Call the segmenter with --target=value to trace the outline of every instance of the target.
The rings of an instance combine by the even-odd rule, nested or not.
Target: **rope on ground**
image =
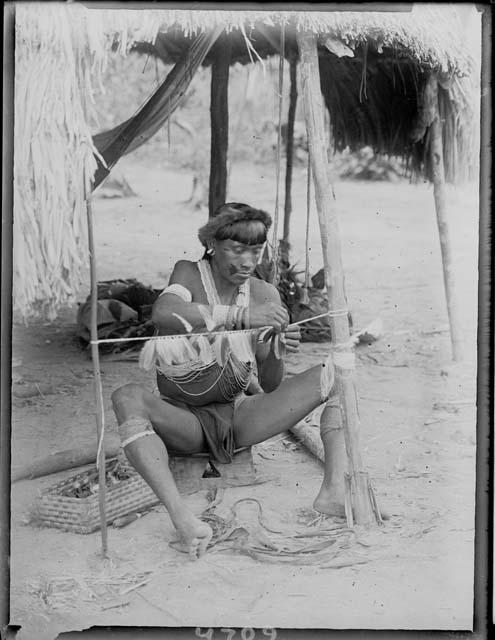
[[[342,558],[330,565],[344,550],[349,548],[350,539],[354,532],[343,524],[322,528],[308,527],[304,530],[293,533],[286,533],[273,529],[266,524],[263,515],[263,507],[260,501],[254,498],[249,497],[237,500],[230,508],[230,515],[224,518],[214,512],[215,507],[211,504],[201,514],[200,519],[209,525],[214,532],[207,549],[210,552],[232,551],[247,555],[259,561],[274,563],[285,563],[307,565],[318,565],[325,568],[339,568],[370,561],[361,555]],[[247,502],[255,503],[258,508],[256,522],[251,523],[245,518],[239,520],[238,505]],[[302,542],[303,538],[321,538],[315,542]],[[266,533],[276,534],[271,537]]]

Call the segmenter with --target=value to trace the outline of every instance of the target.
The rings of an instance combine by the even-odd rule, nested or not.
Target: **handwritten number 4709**
[[[204,632],[201,627],[196,627],[195,633],[196,637],[206,640],[214,640],[214,634],[215,630],[212,628],[207,628]],[[242,628],[240,631],[240,640],[256,640],[256,631],[252,628]],[[234,640],[234,639],[238,630],[229,628],[222,628],[217,631],[227,636],[221,636],[226,640]],[[262,635],[272,640],[276,640],[277,636],[276,630],[272,628],[265,628],[261,630]]]

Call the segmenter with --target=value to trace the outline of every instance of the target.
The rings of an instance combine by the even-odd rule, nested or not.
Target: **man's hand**
[[[250,324],[252,328],[256,328],[268,326],[274,327],[276,331],[281,331],[289,324],[289,316],[287,310],[281,305],[274,302],[269,302],[262,305],[254,306],[250,308]]]
[[[283,333],[283,341],[285,342],[286,352],[293,353],[298,351],[301,340],[301,336],[299,326],[293,324],[288,326],[286,330]]]

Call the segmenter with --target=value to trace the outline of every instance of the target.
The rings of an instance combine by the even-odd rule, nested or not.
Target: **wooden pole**
[[[286,159],[285,190],[284,213],[283,240],[284,240],[283,247],[288,252],[290,233],[290,218],[292,210],[292,201],[291,196],[293,165],[294,141],[294,130],[297,101],[297,59],[295,55],[291,55],[289,62],[290,66],[290,87],[288,117],[287,126]]]
[[[300,55],[302,91],[309,146],[322,245],[325,277],[329,310],[347,310],[347,301],[345,295],[340,236],[337,212],[333,200],[325,141],[324,110],[320,86],[316,38],[314,34],[298,32],[297,39]],[[352,485],[354,518],[357,524],[368,525],[375,523],[376,519],[370,496],[369,479],[363,468],[359,439],[359,421],[354,370],[354,355],[350,340],[350,332],[347,313],[345,311],[340,315],[331,316],[332,339],[336,369],[336,383],[343,411],[344,432],[350,478]]]
[[[279,211],[280,175],[282,136],[282,117],[283,95],[284,66],[285,48],[285,31],[282,25],[281,38],[281,44],[279,58],[278,96],[278,116],[277,139],[276,172],[276,194],[273,221],[273,240],[272,244],[273,252],[273,265],[272,284],[277,288],[279,277],[279,266],[280,260],[278,231]]]
[[[92,209],[91,202],[91,188],[85,184],[88,233],[88,243],[90,263],[91,298],[91,348],[95,386],[96,408],[97,444],[98,488],[98,494],[100,521],[101,525],[102,556],[107,558],[108,548],[107,521],[106,516],[106,473],[104,435],[104,418],[103,397],[99,356],[97,324],[97,281]]]
[[[229,192],[230,179],[233,162],[233,158],[239,137],[242,123],[244,117],[245,107],[248,100],[248,94],[250,83],[250,74],[253,69],[248,69],[242,100],[240,105],[237,110],[236,124],[233,129],[233,134],[231,138],[230,151],[227,167],[227,182],[226,191]]]
[[[431,74],[428,80],[429,88],[431,92],[433,112],[433,120],[430,126],[429,158],[431,166],[435,206],[442,260],[443,274],[448,316],[449,320],[453,360],[462,361],[465,356],[464,342],[459,317],[459,306],[454,277],[450,234],[446,201],[445,178],[443,155],[442,127],[438,102],[438,84],[436,74]]]
[[[226,198],[227,176],[228,137],[229,127],[228,92],[229,71],[231,54],[231,42],[227,35],[223,34],[214,46],[213,53],[213,61],[211,71],[211,86],[210,109],[211,134],[210,170],[208,208],[210,218],[220,205],[224,204]]]

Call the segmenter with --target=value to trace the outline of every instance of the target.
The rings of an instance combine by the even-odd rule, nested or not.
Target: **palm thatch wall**
[[[475,155],[472,125],[476,120],[472,92],[473,79],[477,77],[476,65],[464,40],[462,16],[453,6],[420,5],[411,12],[401,13],[185,10],[135,10],[89,9],[78,4],[17,4],[16,9],[14,191],[14,309],[25,319],[37,314],[53,319],[61,305],[71,303],[82,277],[86,274],[87,254],[83,175],[92,176],[96,168],[93,141],[92,89],[99,84],[110,50],[124,56],[132,47],[144,44],[172,63],[180,58],[193,37],[221,24],[231,39],[231,62],[251,62],[279,53],[282,26],[285,32],[286,54],[296,47],[296,31],[308,30],[318,35],[323,95],[331,115],[333,145],[337,148],[358,147],[368,143],[380,152],[404,155],[419,172],[425,170],[424,150],[429,128],[421,121],[421,98],[427,75],[434,71],[442,84],[441,105],[444,116],[444,148],[448,179],[466,178]],[[212,62],[207,55],[203,64]]]
[[[353,58],[346,59],[329,56],[320,58],[320,72],[322,92],[331,117],[331,144],[335,151],[354,150],[369,146],[378,154],[402,157],[406,162],[411,176],[416,179],[425,177],[431,180],[431,169],[428,156],[429,124],[425,110],[425,91],[430,73],[436,73],[439,86],[439,106],[443,127],[445,179],[452,183],[472,179],[476,174],[478,161],[476,127],[472,97],[475,90],[473,75],[462,77],[447,74],[411,59],[399,57],[395,51],[384,49],[379,52],[367,43],[356,47]]]

